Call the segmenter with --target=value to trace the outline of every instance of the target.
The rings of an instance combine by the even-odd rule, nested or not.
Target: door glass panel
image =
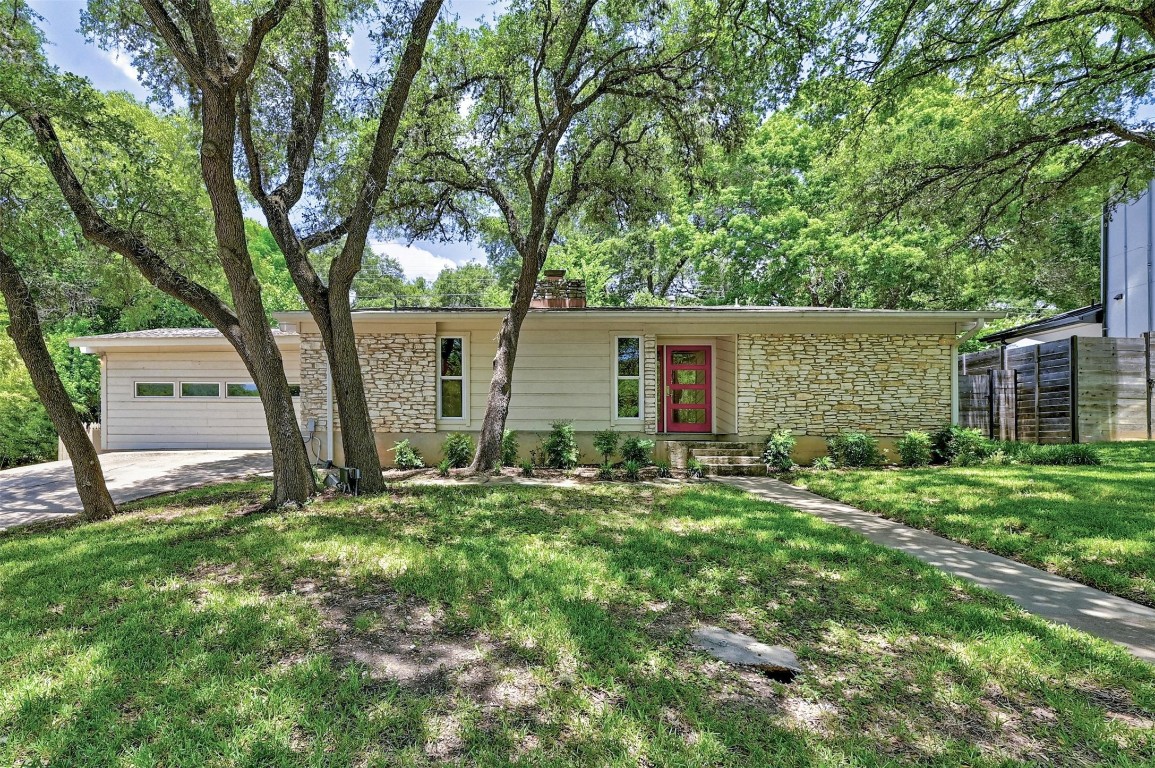
[[[636,337],[618,338],[617,360],[618,376],[638,376],[640,368],[640,339]]]
[[[703,370],[676,370],[672,372],[673,383],[678,385],[701,384],[705,384],[706,372]]]
[[[440,340],[441,376],[461,376],[463,372],[463,363],[462,359],[463,343],[462,338],[446,338]]]
[[[673,365],[705,365],[706,361],[706,352],[703,350],[695,351],[674,351],[670,354]]]
[[[673,422],[677,424],[704,424],[706,421],[706,409],[684,409],[674,408],[672,416]]]
[[[461,418],[463,414],[462,381],[458,379],[454,380],[442,380],[441,385],[441,417],[446,418]]]
[[[672,401],[676,404],[705,404],[706,400],[706,393],[705,389],[677,389],[672,391]]]
[[[617,401],[617,418],[636,418],[640,416],[639,401],[639,381],[636,379],[618,380]]]

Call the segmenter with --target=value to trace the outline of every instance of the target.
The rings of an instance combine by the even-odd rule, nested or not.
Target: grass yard
[[[1155,443],[1118,443],[1098,445],[1103,459],[1102,466],[1049,466],[991,465],[971,467],[941,467],[896,471],[870,470],[802,473],[793,480],[817,493],[1061,575],[1149,606],[1155,606]]]
[[[381,498],[332,501],[285,513],[237,517],[229,514],[268,490],[262,485],[232,484],[152,500],[105,524],[0,536],[0,765],[108,766],[394,766],[436,764],[564,766],[867,766],[1150,765],[1155,762],[1155,670],[1105,642],[1027,616],[1011,604],[806,515],[766,504],[723,486],[411,487]],[[717,624],[795,648],[807,671],[790,685],[716,663],[688,646],[686,629],[694,620]],[[1033,481],[1054,496],[1079,490],[1046,473]],[[1105,495],[1130,464],[1086,481]],[[987,470],[966,470],[975,485],[988,486]]]

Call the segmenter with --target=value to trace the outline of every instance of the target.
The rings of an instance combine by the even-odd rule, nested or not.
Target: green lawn
[[[394,766],[431,764],[578,766],[1150,765],[1155,762],[1155,670],[1110,645],[1023,614],[1013,605],[809,516],[759,502],[723,486],[459,487],[404,488],[389,496],[312,504],[300,511],[239,517],[229,514],[268,490],[263,485],[231,485],[152,500],[107,523],[0,536],[0,765]],[[693,620],[714,623],[795,648],[807,671],[790,685],[724,666],[691,649],[684,628]]]
[[[1100,444],[1104,465],[1087,467],[1008,466],[944,467],[896,471],[874,470],[800,473],[793,481],[815,492],[941,535],[1054,572],[1150,606],[1155,606],[1155,443]]]

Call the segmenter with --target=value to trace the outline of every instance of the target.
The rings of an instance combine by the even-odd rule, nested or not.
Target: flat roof
[[[99,348],[117,348],[171,346],[178,347],[207,347],[232,346],[216,328],[158,328],[72,338],[69,342],[70,346],[79,348],[84,352]],[[298,333],[284,331],[278,328],[271,328],[272,334],[279,342],[291,344],[298,343],[300,338]]]
[[[1017,326],[992,333],[982,337],[981,341],[1004,342],[1020,337],[1028,336],[1033,333],[1054,330],[1073,325],[1088,323],[1101,323],[1103,319],[1103,309],[1101,304],[1096,303]]]
[[[848,308],[772,306],[697,306],[651,307],[635,307],[536,308],[528,310],[530,315],[573,316],[589,315],[608,317],[646,315],[675,317],[689,315],[741,318],[776,316],[798,318],[853,318],[969,321],[998,319],[1006,316],[1006,312],[983,310],[903,310]],[[393,309],[353,309],[354,317],[380,319],[429,315],[441,317],[450,316],[503,315],[508,312],[508,308],[436,307],[426,308],[399,308]],[[308,310],[291,311],[274,313],[276,319],[289,322],[312,319]]]

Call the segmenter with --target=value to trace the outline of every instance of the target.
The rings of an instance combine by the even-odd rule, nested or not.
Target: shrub
[[[669,463],[665,461],[660,461],[656,463],[657,475],[660,478],[668,478],[672,477],[671,467]]]
[[[449,476],[452,465],[448,459],[443,459],[438,465],[437,469],[440,476],[445,477]]]
[[[640,475],[641,465],[638,461],[626,460],[623,465],[625,479],[629,481],[636,481],[640,480]]]
[[[762,456],[762,462],[769,467],[783,471],[789,470],[793,465],[792,455],[796,444],[796,440],[791,431],[785,429],[776,431],[767,438]]]
[[[687,471],[690,478],[702,479],[705,474],[705,467],[700,461],[695,458],[690,458],[687,463]]]
[[[519,442],[515,432],[510,430],[505,430],[503,434],[501,448],[501,465],[509,467],[516,466],[518,462],[519,447]]]
[[[620,435],[616,432],[608,429],[595,432],[593,439],[593,444],[596,451],[604,457],[604,464],[609,464],[614,453],[616,452],[620,438]]]
[[[29,391],[0,391],[0,467],[52,460],[56,458],[57,436],[45,409],[29,387]]]
[[[811,464],[811,468],[820,471],[827,471],[835,468],[834,460],[829,456],[822,456],[820,457],[816,457]]]
[[[520,467],[522,476],[527,477],[532,477],[534,473],[533,472],[534,466],[533,462],[529,460],[521,461]]]
[[[956,425],[948,425],[935,432],[932,438],[932,456],[934,461],[940,463],[966,465],[975,463],[985,457],[991,450],[989,443],[977,429],[966,429]]]
[[[579,458],[579,452],[574,427],[572,421],[556,421],[551,424],[551,430],[542,442],[542,446],[546,466],[563,469],[571,469],[577,466]]]
[[[651,455],[656,443],[652,440],[632,436],[626,438],[621,445],[621,455],[624,462],[634,462],[642,466],[648,465],[652,462]]]
[[[460,468],[469,465],[473,457],[475,448],[473,440],[469,435],[461,433],[451,433],[446,438],[443,445],[443,456],[452,468]]]
[[[878,440],[864,432],[853,430],[846,430],[828,439],[827,444],[829,455],[837,465],[849,467],[864,467],[876,465],[881,462],[882,456],[878,446]]]
[[[424,468],[425,464],[419,452],[411,446],[408,439],[404,439],[394,445],[392,450],[395,454],[395,467],[403,470]]]
[[[932,458],[932,444],[931,437],[928,433],[920,431],[908,431],[898,442],[897,446],[901,465],[907,467],[920,467],[928,465]]]
[[[598,479],[603,480],[613,480],[613,466],[608,462],[601,464],[598,470]]]
[[[994,441],[989,443],[990,454],[983,463],[1013,463],[1033,465],[1049,465],[1056,466],[1069,465],[1098,465],[1102,463],[1100,454],[1093,445],[1081,444],[1065,444],[1041,445],[1026,443]],[[994,461],[999,454],[1005,457],[1002,462]]]

